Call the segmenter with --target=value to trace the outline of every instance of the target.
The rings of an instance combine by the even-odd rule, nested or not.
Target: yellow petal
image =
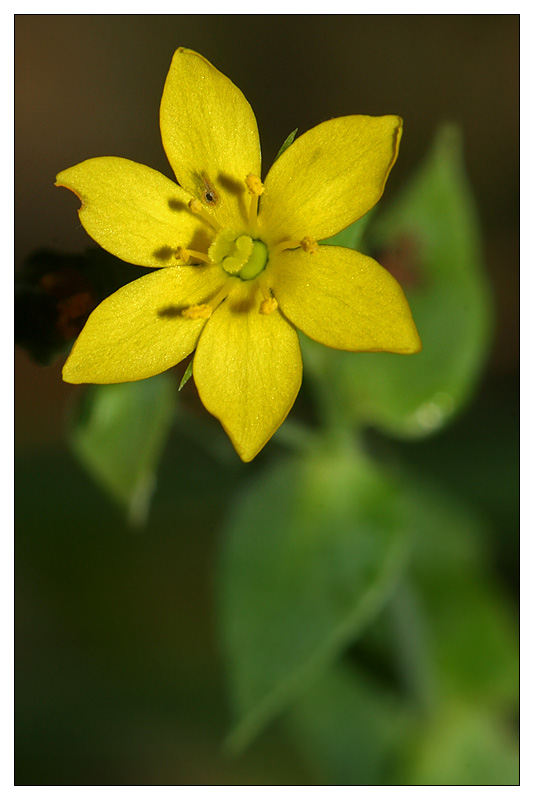
[[[402,130],[402,120],[396,116],[349,116],[326,121],[303,134],[275,161],[264,182],[265,189],[261,199],[260,228],[264,239],[272,245],[283,239],[299,240],[308,234],[318,240],[327,238],[343,229],[369,211],[381,197],[389,173],[396,159]]]
[[[102,157],[87,160],[58,174],[55,184],[72,190],[83,203],[79,211],[80,219],[88,234],[106,250],[127,262],[148,267],[176,266],[178,262],[175,257],[176,247],[181,246],[201,250],[207,248],[213,232],[188,210],[187,204],[191,196],[162,174],[148,167],[126,159],[114,157]]]
[[[357,352],[377,352],[382,351],[408,354],[420,352],[421,344],[407,301],[401,288],[391,274],[371,258],[351,249],[324,245],[313,255],[300,250],[281,252],[266,276],[282,311],[295,325],[311,338],[332,348]]]
[[[251,461],[272,436],[285,419],[295,400],[301,384],[302,364],[297,333],[277,311],[267,315],[258,312],[261,298],[253,286],[245,281],[219,306],[203,330],[194,359],[193,373],[200,397],[208,411],[219,419],[243,461]]]
[[[239,89],[204,58],[191,50],[180,48],[175,52],[163,91],[160,113],[160,125],[163,145],[179,184],[201,201],[223,227],[240,228],[246,221],[250,200],[245,180],[250,173],[260,177],[261,163],[259,138],[256,120],[251,107]]]
[[[175,365],[193,351],[205,321],[188,319],[182,316],[182,310],[188,306],[205,302],[218,292],[225,279],[218,268],[206,267],[177,267],[153,272],[126,285],[107,298],[93,311],[79,336],[63,369],[63,379],[70,383],[117,383],[139,380],[155,375]]]

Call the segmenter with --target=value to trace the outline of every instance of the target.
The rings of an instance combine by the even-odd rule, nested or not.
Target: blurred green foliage
[[[176,385],[171,375],[165,373],[141,382],[91,387],[83,398],[72,426],[71,444],[80,461],[110,495],[123,506],[132,525],[142,525],[146,521],[156,480],[156,471],[174,418],[176,398]]]
[[[517,743],[513,725],[518,693],[518,665],[516,625],[512,603],[488,566],[485,526],[462,503],[419,475],[381,473],[371,462],[355,462],[351,454],[309,454],[302,463],[278,464],[272,474],[249,487],[224,543],[222,614],[230,682],[239,723],[229,744],[242,748],[274,714],[286,708],[289,726],[318,781],[333,784],[516,784],[518,780]]]
[[[346,645],[370,623],[384,604],[405,561],[410,530],[404,498],[397,485],[351,449],[327,451],[317,449],[297,458],[277,463],[269,475],[263,474],[237,501],[223,540],[220,601],[221,629],[239,721],[231,740],[231,747],[242,748],[258,730],[336,658]]]

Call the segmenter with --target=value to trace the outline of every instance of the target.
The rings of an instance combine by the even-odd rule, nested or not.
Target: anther
[[[201,304],[199,305],[194,305],[182,310],[182,316],[192,320],[203,319],[209,319],[213,311],[213,309],[210,305],[206,304]]]
[[[278,302],[274,297],[270,297],[263,300],[260,305],[259,309],[259,313],[266,315],[271,315],[278,307]]]
[[[201,204],[199,200],[195,198],[193,198],[189,201],[188,205],[189,209],[192,213],[199,214],[201,213],[203,209]]]
[[[227,296],[233,284],[234,279],[228,279],[225,284],[209,304],[205,304],[193,305],[182,310],[182,315],[186,318],[195,320],[200,319],[209,319],[214,311],[218,306]]]
[[[246,178],[246,184],[249,191],[251,195],[260,197],[264,191],[264,187],[259,177],[253,174],[249,174]]]
[[[306,236],[301,240],[300,244],[303,250],[308,253],[313,254],[318,251],[318,246],[317,242],[312,236]]]
[[[248,218],[249,229],[253,237],[257,232],[257,221],[258,203],[259,197],[264,193],[264,187],[259,177],[253,174],[248,174],[245,180],[251,199]]]
[[[190,253],[185,247],[179,246],[175,253],[175,259],[182,261],[186,264],[188,263],[190,257]]]

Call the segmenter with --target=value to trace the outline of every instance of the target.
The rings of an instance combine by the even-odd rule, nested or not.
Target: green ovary
[[[251,280],[257,277],[265,268],[268,261],[268,249],[264,242],[260,240],[254,240],[251,254],[247,262],[239,273],[239,277],[243,280]]]
[[[254,280],[265,268],[268,261],[268,247],[260,240],[254,240],[246,234],[238,235],[226,228],[217,235],[209,250],[209,255],[212,262],[221,264],[224,271],[229,275],[238,277],[242,280]]]

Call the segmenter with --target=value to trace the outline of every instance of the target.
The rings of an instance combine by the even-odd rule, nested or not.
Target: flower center
[[[265,268],[268,261],[268,249],[265,243],[246,234],[240,235],[229,229],[223,229],[216,236],[209,249],[209,257],[212,262],[220,264],[225,272],[231,276],[238,277],[242,280],[254,280]]]

